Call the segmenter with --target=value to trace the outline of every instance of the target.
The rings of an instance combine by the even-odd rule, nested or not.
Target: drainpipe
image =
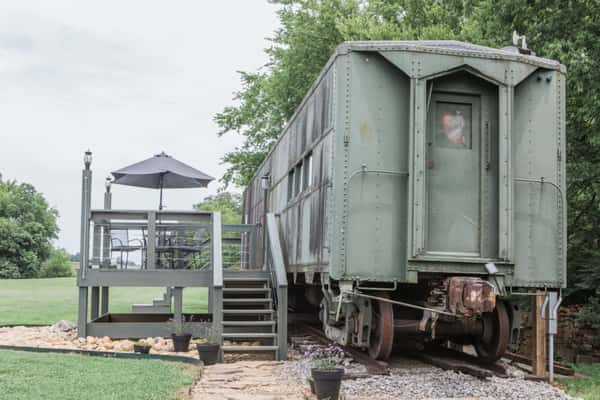
[[[548,308],[548,327],[547,331],[548,339],[548,372],[549,382],[554,382],[554,337],[557,333],[557,316],[559,307],[562,301],[562,298],[558,292],[548,292],[547,296],[542,307],[541,313],[542,319],[546,319],[546,308]]]

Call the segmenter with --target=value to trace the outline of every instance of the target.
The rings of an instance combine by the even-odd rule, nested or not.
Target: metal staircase
[[[213,280],[213,325],[220,327],[223,353],[270,353],[278,360],[286,360],[287,353],[287,279],[276,217],[272,214],[266,214],[266,231],[267,244],[265,254],[265,264],[263,270],[254,270],[224,271],[217,269]],[[212,254],[220,255],[220,249],[216,248]],[[216,265],[222,265],[218,259]]]
[[[275,358],[279,358],[279,348],[278,344],[276,312],[274,305],[269,273],[265,271],[262,277],[257,277],[255,272],[252,277],[244,277],[245,273],[239,272],[240,277],[224,277],[222,318],[223,332],[223,340],[228,343],[223,345],[223,353],[245,353],[266,352],[273,353]]]

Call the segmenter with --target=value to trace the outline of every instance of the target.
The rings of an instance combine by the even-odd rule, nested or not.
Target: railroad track
[[[494,377],[507,378],[510,376],[505,366],[498,363],[487,364],[482,362],[475,356],[470,355],[463,352],[445,348],[439,347],[429,349],[422,351],[413,353],[412,356],[417,359],[428,364],[441,368],[445,370],[450,370],[484,379]]]
[[[459,351],[440,347],[436,347],[406,355],[422,362],[447,370],[455,371],[482,379],[494,377],[507,378],[511,376],[506,367],[506,363],[498,363],[488,364],[483,362],[475,356]],[[356,379],[376,375],[389,375],[389,364],[385,362],[374,360],[361,350],[347,346],[341,346],[326,337],[320,328],[305,322],[295,322],[290,337],[292,347],[301,348],[305,346],[318,345],[327,346],[334,344],[348,356],[366,367],[367,373],[362,375],[352,374],[347,375],[344,379]],[[513,362],[526,365],[532,362],[526,357],[508,352],[504,357]],[[569,367],[557,365],[557,372],[564,375],[573,375],[574,371]],[[530,374],[528,370],[523,370],[525,374],[525,379],[534,380],[542,379]],[[519,364],[515,365],[520,368]]]
[[[293,326],[293,330],[290,339],[293,347],[300,347],[308,345],[314,345],[319,344],[325,346],[334,345],[342,350],[345,354],[366,367],[367,375],[345,375],[343,379],[356,379],[366,377],[372,375],[385,375],[389,374],[388,362],[378,361],[371,358],[366,354],[358,349],[347,346],[342,346],[336,343],[325,336],[321,329],[307,323],[301,322],[296,322]]]

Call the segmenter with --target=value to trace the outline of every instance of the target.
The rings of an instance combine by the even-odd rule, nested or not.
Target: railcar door
[[[482,257],[497,258],[497,173],[495,129],[497,118],[493,97],[486,88],[487,83],[479,85],[475,82],[475,87],[479,86],[479,92],[465,90],[461,92],[433,91],[429,102],[427,138],[427,218],[426,249],[427,254],[434,256]]]

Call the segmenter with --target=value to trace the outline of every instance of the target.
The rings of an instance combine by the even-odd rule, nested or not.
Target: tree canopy
[[[34,187],[25,183],[20,184],[14,181],[3,182],[0,178],[0,278],[28,278],[38,276],[41,267],[51,254],[52,248],[51,241],[56,238],[58,233],[57,218],[58,214],[56,210],[50,207],[42,195],[36,191]]]
[[[584,299],[597,291],[600,286],[600,120],[600,33],[600,4],[594,0],[551,0],[543,1],[497,0],[276,0],[281,27],[275,33],[266,52],[269,62],[257,72],[241,72],[241,89],[234,96],[235,103],[214,116],[222,135],[232,132],[244,135],[244,144],[223,157],[229,168],[223,179],[225,184],[245,185],[267,153],[337,45],[346,40],[456,39],[494,47],[503,47],[510,44],[513,30],[526,35],[529,45],[540,56],[560,60],[568,69],[567,94],[568,250],[569,284],[572,296]]]
[[[223,224],[241,224],[242,218],[242,205],[241,196],[238,194],[226,192],[221,192],[221,193],[207,197],[202,201],[194,206],[195,209],[199,211],[221,211],[221,220]]]

